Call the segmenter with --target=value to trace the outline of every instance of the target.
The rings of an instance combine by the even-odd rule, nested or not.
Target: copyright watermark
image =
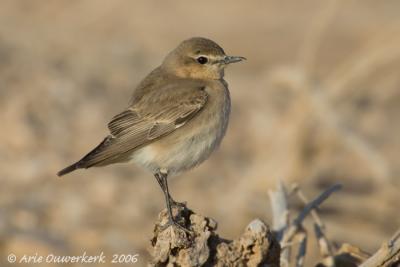
[[[133,264],[137,262],[139,258],[139,254],[114,254],[110,257],[108,257],[102,252],[96,255],[90,255],[84,252],[80,255],[59,255],[53,254],[41,255],[37,253],[33,254],[25,254],[18,256],[11,252],[7,257],[7,261],[10,263],[15,263],[38,264],[46,263],[69,264],[73,264],[77,263],[84,264],[122,264]]]
[[[16,255],[11,253],[11,254],[8,255],[7,259],[9,263],[15,263],[17,259]]]

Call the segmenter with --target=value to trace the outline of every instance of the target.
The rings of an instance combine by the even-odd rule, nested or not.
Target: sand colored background
[[[226,72],[226,79],[230,85],[233,107],[231,123],[221,148],[205,164],[169,182],[174,199],[187,201],[191,208],[218,221],[220,234],[228,238],[235,238],[252,218],[258,217],[269,223],[270,213],[267,191],[276,184],[277,179],[299,183],[309,197],[336,182],[344,184],[344,190],[327,201],[320,212],[327,225],[328,236],[334,241],[351,243],[372,252],[400,226],[400,28],[400,1],[200,1],[93,1],[0,1],[0,180],[0,266],[7,266],[6,257],[11,251],[19,257],[24,254],[80,255],[84,251],[95,256],[102,251],[109,257],[114,253],[140,253],[139,262],[134,266],[144,266],[148,256],[146,250],[157,214],[164,206],[163,195],[151,174],[133,165],[116,165],[105,168],[79,171],[60,179],[54,174],[61,168],[83,156],[107,134],[106,123],[125,107],[133,89],[144,76],[159,64],[165,55],[181,41],[192,36],[203,36],[215,40],[230,54],[248,57],[248,62],[230,67]]]

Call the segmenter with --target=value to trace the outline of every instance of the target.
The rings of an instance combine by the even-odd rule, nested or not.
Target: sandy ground
[[[153,176],[135,165],[116,165],[105,168],[79,171],[60,179],[54,174],[61,168],[83,156],[107,134],[106,123],[125,107],[133,89],[145,75],[159,64],[165,55],[181,41],[192,36],[204,36],[217,41],[229,54],[245,56],[249,61],[230,67],[225,76],[230,85],[233,104],[232,120],[222,146],[207,162],[194,170],[173,179],[170,185],[173,196],[178,200],[185,200],[192,209],[218,221],[220,234],[228,238],[237,237],[249,221],[258,217],[270,223],[270,209],[267,192],[279,179],[300,184],[310,198],[333,183],[343,183],[344,190],[327,201],[321,211],[330,238],[338,243],[346,241],[372,252],[400,226],[400,137],[400,30],[400,1],[252,1],[235,2],[231,1],[67,1],[0,1],[0,156],[0,266],[7,266],[7,254],[26,255],[80,255],[85,251],[93,256],[103,252],[110,259],[113,253],[140,253],[139,262],[134,266],[145,266],[149,241],[156,216],[164,206],[163,197]],[[295,207],[302,207],[294,200]]]

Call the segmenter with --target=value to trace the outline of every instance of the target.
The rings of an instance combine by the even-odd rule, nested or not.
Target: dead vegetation
[[[318,267],[400,267],[400,230],[373,255],[368,254],[358,247],[346,243],[340,244],[334,244],[329,240],[325,226],[318,213],[320,205],[333,193],[341,189],[341,185],[335,185],[329,188],[309,202],[306,197],[297,185],[292,186],[289,191],[281,182],[277,189],[269,191],[273,214],[273,220],[272,229],[259,219],[253,220],[246,228],[243,234],[235,240],[228,240],[219,236],[216,231],[217,223],[213,219],[198,215],[184,205],[174,207],[174,215],[178,220],[180,224],[185,226],[191,233],[185,232],[175,227],[161,228],[169,220],[165,209],[159,214],[159,218],[155,225],[154,236],[151,241],[150,253],[152,257],[151,266],[180,266],[184,267],[205,266],[245,266],[254,267],[258,266],[275,267],[304,267],[307,254],[307,242],[311,235],[316,238],[320,255],[320,261],[312,265]],[[295,195],[305,206],[298,215],[293,217],[287,200]],[[304,224],[304,219],[310,215],[313,220],[313,235],[309,233]]]
[[[185,207],[175,207],[174,210],[181,223],[185,225],[192,232],[189,234],[174,227],[170,227],[160,231],[160,226],[166,223],[167,217],[165,212],[160,213],[160,217],[155,227],[154,234],[151,245],[152,262],[151,266],[258,266],[264,266],[279,267],[279,263],[280,247],[268,226],[260,220],[254,220],[247,226],[243,234],[237,239],[233,240],[229,240],[219,237],[216,232],[217,228],[217,223],[211,219],[194,213]]]

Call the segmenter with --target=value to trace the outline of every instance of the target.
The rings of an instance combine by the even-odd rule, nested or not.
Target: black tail
[[[77,163],[75,163],[63,169],[56,174],[61,177],[62,176],[71,172],[74,171],[79,168]]]

